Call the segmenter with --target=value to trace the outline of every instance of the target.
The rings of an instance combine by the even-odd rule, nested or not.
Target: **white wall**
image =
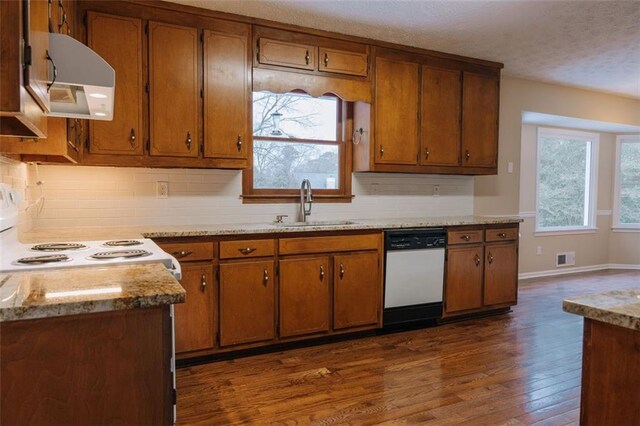
[[[44,204],[41,214],[33,220],[35,228],[156,225],[183,225],[272,222],[277,214],[289,214],[288,220],[296,220],[297,204],[243,204],[240,198],[242,177],[239,171],[183,169],[155,169],[42,165],[37,168],[29,166],[30,181],[44,181],[41,186]],[[410,217],[473,214],[473,178],[456,176],[444,177],[424,175],[370,174],[355,174],[353,178],[353,190],[355,197],[352,203],[314,203],[310,220]],[[167,199],[155,198],[155,181],[169,181],[170,195]],[[433,185],[440,185],[440,197],[432,197]]]

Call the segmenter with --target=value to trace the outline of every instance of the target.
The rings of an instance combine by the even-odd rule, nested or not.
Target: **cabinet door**
[[[198,29],[155,22],[149,22],[149,73],[150,95],[150,136],[151,140],[150,155],[159,156],[197,157],[199,149],[198,118],[199,95],[198,78]]]
[[[366,52],[353,52],[319,47],[319,59],[320,63],[319,67],[319,71],[359,76],[366,76],[368,69],[368,56]]]
[[[88,45],[114,68],[117,79],[114,104],[114,116],[112,121],[103,121],[89,120],[90,136],[89,153],[96,154],[135,155],[141,156],[144,152],[143,113],[143,93],[144,89],[143,78],[142,21],[139,19],[91,12],[87,13],[88,35]]]
[[[517,300],[517,245],[513,243],[505,244],[492,244],[485,247],[486,252],[484,278],[484,305],[515,304]]]
[[[476,309],[482,307],[483,301],[482,285],[483,275],[483,246],[462,246],[447,249],[447,261],[445,291],[445,310],[447,314],[455,312]]]
[[[325,332],[329,331],[329,309],[330,281],[329,258],[325,256],[280,260],[280,336],[285,337]]]
[[[304,44],[287,42],[265,38],[260,38],[258,44],[259,50],[258,59],[259,63],[294,68],[309,70],[315,70],[316,66],[316,62],[317,50],[315,46]]]
[[[338,329],[377,324],[379,317],[380,287],[381,287],[379,271],[378,254],[374,252],[370,253],[350,254],[334,256],[334,329]]]
[[[250,25],[226,23],[220,29],[229,31],[204,31],[204,130],[205,134],[204,151],[205,157],[215,158],[246,159],[249,134],[248,126],[251,121],[249,114],[249,104],[251,97],[249,82],[249,39]]]
[[[460,159],[460,134],[461,94],[461,71],[440,69],[423,66],[422,71],[422,91],[421,142],[420,165],[458,166]]]
[[[498,145],[498,114],[499,92],[499,80],[495,77],[464,72],[463,77],[462,158],[462,165],[472,167],[495,167],[497,163]]]
[[[216,291],[213,276],[213,267],[209,264],[193,264],[183,263],[181,285],[186,289],[186,296],[185,303],[175,305],[175,341],[177,353],[213,348],[215,339],[214,320],[215,295]]]
[[[274,338],[275,318],[274,265],[272,260],[267,261],[247,262],[233,262],[220,265],[220,346],[225,346],[243,343],[266,341]]]
[[[418,106],[419,84],[419,68],[417,64],[378,57],[376,61],[375,94],[375,132],[374,136],[375,144],[375,162],[382,164],[402,164],[413,165],[417,164],[418,138]]]
[[[25,43],[31,48],[31,64],[24,67],[24,84],[27,90],[32,96],[42,109],[46,112],[50,111],[49,91],[47,85],[50,83],[48,54],[49,44],[48,13],[48,0],[30,0],[24,2],[26,9],[23,13],[26,13],[28,23],[25,27]]]

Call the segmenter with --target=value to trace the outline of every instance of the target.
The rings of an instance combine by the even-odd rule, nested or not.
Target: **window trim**
[[[627,134],[625,135],[617,135],[616,138],[615,163],[614,168],[613,193],[613,200],[612,213],[613,217],[612,226],[612,230],[640,230],[640,223],[636,224],[632,224],[620,223],[620,173],[621,151],[621,146],[624,139],[626,144],[628,139],[632,143],[636,143],[640,144],[640,134]]]
[[[307,143],[328,144],[336,144],[338,148],[339,162],[338,169],[340,173],[339,182],[340,186],[338,190],[316,189],[312,187],[314,202],[325,203],[349,203],[353,200],[352,189],[352,151],[351,136],[353,125],[353,104],[334,95],[337,99],[337,134],[336,141],[308,140]],[[248,167],[242,171],[242,204],[261,203],[299,203],[299,189],[253,189],[253,131],[251,137],[248,153]],[[274,142],[279,140],[275,137]]]
[[[596,224],[597,216],[597,193],[599,161],[599,133],[586,132],[559,128],[537,127],[536,146],[536,184],[534,198],[535,196],[535,234],[544,235],[567,233],[573,231],[593,231],[597,230]],[[540,175],[539,171],[540,167],[540,136],[555,136],[577,138],[591,143],[590,148],[590,153],[587,166],[589,173],[584,176],[588,186],[589,204],[587,207],[587,224],[580,226],[546,227],[540,227],[539,201]]]

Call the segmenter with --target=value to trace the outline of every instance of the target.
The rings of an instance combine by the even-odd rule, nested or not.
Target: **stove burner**
[[[112,251],[99,252],[89,256],[90,259],[101,260],[126,259],[131,258],[136,258],[149,256],[153,253],[143,250],[118,250]]]
[[[52,255],[47,255],[21,258],[15,261],[16,264],[28,266],[29,265],[35,265],[52,263],[59,262],[66,262],[72,260],[65,255],[59,254],[54,254]]]
[[[112,241],[108,241],[104,243],[104,246],[113,247],[120,247],[133,246],[142,245],[143,243],[139,241],[135,240],[114,240]]]
[[[46,244],[39,244],[32,247],[31,250],[37,251],[41,251],[45,252],[74,250],[78,250],[87,248],[87,246],[83,244],[77,243],[48,243]]]

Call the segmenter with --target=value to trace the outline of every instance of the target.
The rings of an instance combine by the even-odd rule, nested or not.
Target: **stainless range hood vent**
[[[109,121],[113,119],[115,84],[115,71],[109,64],[96,53],[85,45],[66,35],[55,33],[49,33],[49,53],[55,66],[55,83],[49,88],[51,111],[49,116],[100,120]],[[53,66],[50,66],[50,79],[54,80],[54,73]]]

